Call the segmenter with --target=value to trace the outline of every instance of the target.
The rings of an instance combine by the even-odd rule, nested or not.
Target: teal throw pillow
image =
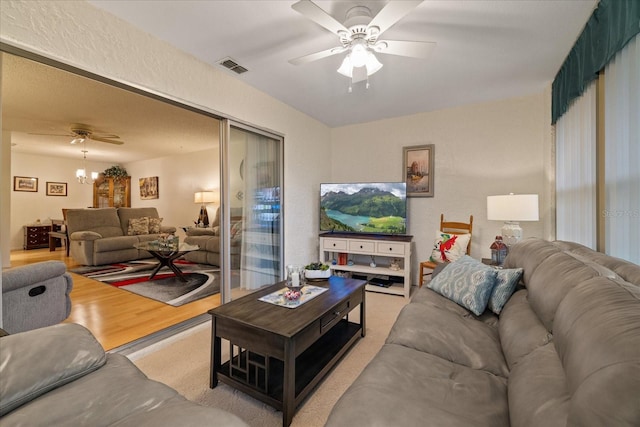
[[[428,283],[428,287],[436,292],[449,299],[466,308],[475,314],[480,315],[485,311],[495,283],[497,274],[497,270],[474,259],[466,255],[451,263]]]
[[[502,309],[510,297],[513,293],[522,274],[523,270],[522,268],[518,268],[514,269],[501,269],[497,270],[496,283],[493,289],[488,305],[490,310],[499,315]]]

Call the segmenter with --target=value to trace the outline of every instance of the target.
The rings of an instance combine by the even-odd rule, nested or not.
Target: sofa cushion
[[[496,269],[483,264],[476,260],[466,255],[465,255],[458,260],[451,263],[434,278],[428,283],[428,287],[466,308],[477,315],[481,315],[484,311],[491,295],[492,290],[494,286],[497,273]]]
[[[4,416],[15,409],[66,384],[77,380],[103,366],[107,360],[102,347],[87,329],[77,324],[60,324],[43,329],[37,329],[3,337],[0,343],[0,416]],[[50,356],[38,358],[35,364],[33,358],[23,357],[28,354],[41,354]],[[69,338],[74,342],[74,346],[68,346]],[[6,418],[7,425],[13,424]],[[41,415],[49,412],[42,412]]]
[[[470,318],[463,317],[454,312],[434,306],[426,307],[422,304],[410,303],[403,308],[390,332],[386,342],[390,344],[396,344],[432,354],[447,360],[470,368],[484,370],[503,377],[508,376],[508,369],[503,356],[497,328]]]
[[[523,270],[522,268],[517,268],[515,269],[498,269],[496,277],[496,281],[488,303],[488,308],[496,314],[500,314],[500,313],[507,301],[511,296],[513,294],[522,274]]]
[[[123,232],[118,215],[118,211],[114,208],[99,208],[97,209],[71,209],[67,210],[66,215],[67,231],[71,237],[75,232],[90,231],[96,233],[103,237],[110,237],[126,235],[126,228]]]
[[[596,277],[577,284],[560,303],[554,324],[554,343],[566,372],[568,390],[572,397],[569,410],[568,425],[594,426],[598,425],[637,426],[640,418],[640,285],[602,277]]]
[[[567,424],[570,397],[566,385],[566,379],[563,368],[553,343],[549,343],[544,346],[537,348],[524,358],[512,369],[508,381],[508,395],[510,414],[510,421],[512,426],[551,426],[564,427],[572,424]]]
[[[119,224],[123,235],[128,235],[129,220],[133,218],[134,219],[145,217],[154,218],[159,218],[159,216],[156,207],[145,207],[139,208],[125,207],[121,207],[117,209],[117,215],[119,219]]]
[[[149,217],[142,217],[140,218],[133,218],[129,219],[129,223],[127,233],[127,235],[131,236],[136,235],[144,235],[149,234]]]
[[[358,426],[422,426],[427,425],[452,427],[485,426],[509,426],[506,379],[481,370],[475,370],[411,348],[386,343],[361,374],[347,390],[333,408],[326,423],[327,427]]]
[[[97,254],[102,252],[106,252],[117,251],[125,249],[135,249],[134,245],[139,242],[138,237],[134,236],[122,236],[120,237],[115,237],[99,239],[94,241],[94,253]]]
[[[515,293],[506,304],[500,315],[500,321],[498,325],[500,340],[505,359],[511,369],[524,357],[537,348],[545,345],[552,341],[553,337],[533,311],[527,299],[528,291],[524,289]]]

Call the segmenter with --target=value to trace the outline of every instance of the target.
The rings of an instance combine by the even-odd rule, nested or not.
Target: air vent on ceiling
[[[248,71],[246,68],[240,65],[234,60],[228,57],[219,61],[218,64],[238,74],[241,74]]]

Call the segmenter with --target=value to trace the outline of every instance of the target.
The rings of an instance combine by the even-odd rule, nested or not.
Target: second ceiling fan
[[[370,9],[365,6],[355,6],[348,10],[344,24],[338,21],[310,0],[302,0],[292,5],[293,9],[338,36],[340,42],[340,46],[335,47],[289,60],[291,64],[298,65],[304,64],[330,56],[347,52],[346,56],[337,72],[351,78],[353,83],[365,80],[380,69],[382,65],[376,58],[375,53],[387,54],[417,58],[425,58],[429,56],[435,46],[434,42],[415,41],[381,40],[380,36],[385,31],[418,6],[423,1],[389,1],[376,16],[372,18]]]

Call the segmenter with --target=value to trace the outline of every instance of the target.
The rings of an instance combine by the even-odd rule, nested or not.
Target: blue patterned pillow
[[[436,292],[449,299],[466,308],[477,315],[481,315],[486,308],[496,280],[497,270],[474,259],[466,255],[450,264],[428,283],[428,287]]]
[[[514,269],[499,269],[496,278],[496,283],[493,289],[488,305],[490,310],[499,315],[502,309],[514,291],[523,271],[522,267]]]

